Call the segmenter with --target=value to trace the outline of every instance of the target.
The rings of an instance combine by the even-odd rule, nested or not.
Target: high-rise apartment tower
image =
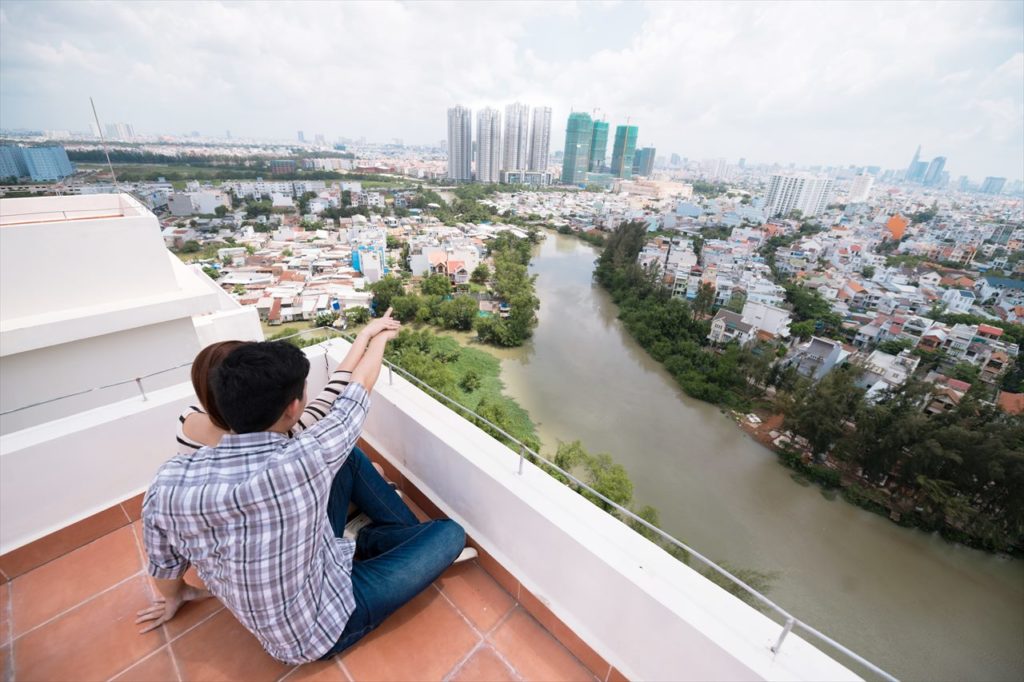
[[[472,157],[473,153],[472,138],[472,114],[469,108],[460,106],[448,109],[448,178],[457,181],[472,181]]]
[[[529,106],[518,103],[506,105],[505,112],[505,128],[504,151],[501,167],[506,170],[527,170],[529,162]]]
[[[476,178],[478,182],[493,183],[499,182],[501,167],[501,113],[497,109],[485,108],[478,112],[477,119],[477,167]]]
[[[593,131],[588,168],[590,172],[597,173],[602,173],[605,165],[607,154],[607,147],[609,128],[609,124],[604,121],[595,121],[593,125]]]
[[[656,149],[652,147],[646,147],[636,151],[634,156],[633,171],[633,175],[650,176],[653,172],[656,153]]]
[[[628,178],[632,177],[633,163],[638,133],[638,126],[620,125],[616,129],[610,173],[620,178]]]
[[[551,118],[552,112],[550,107],[534,107],[532,114],[529,153],[529,171],[546,171],[548,166],[550,151],[550,140]]]
[[[772,175],[769,184],[766,202],[766,215],[771,216],[787,215],[794,210],[799,210],[805,218],[819,214],[826,208],[832,188],[832,181],[829,177],[815,176],[804,173],[781,173]]]
[[[848,198],[849,203],[862,203],[867,201],[874,181],[874,177],[868,174],[861,174],[853,178]]]
[[[582,184],[585,180],[585,176],[588,170],[593,132],[593,121],[588,113],[574,112],[568,118],[566,132],[566,138],[561,181],[566,184]]]

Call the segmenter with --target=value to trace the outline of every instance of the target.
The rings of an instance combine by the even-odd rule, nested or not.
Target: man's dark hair
[[[265,431],[277,421],[291,402],[303,397],[310,362],[300,349],[284,341],[245,344],[230,352],[213,373],[212,384],[215,400],[226,423],[236,433],[247,433]]]

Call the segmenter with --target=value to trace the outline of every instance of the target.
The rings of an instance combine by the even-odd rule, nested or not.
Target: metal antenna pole
[[[115,189],[119,191],[119,185],[110,158],[103,132],[96,110],[93,99],[90,95],[90,102],[97,128],[97,131],[100,137],[102,147],[112,176]]]

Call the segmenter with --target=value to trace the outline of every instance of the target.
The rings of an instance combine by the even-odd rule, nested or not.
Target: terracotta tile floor
[[[311,682],[391,680],[589,680],[598,679],[538,623],[475,561],[452,567],[430,587],[352,649],[331,661],[295,667],[281,664],[264,653],[256,641],[216,599],[187,605],[172,622],[146,635],[138,635],[133,614],[147,604],[153,593],[144,572],[140,522],[121,528],[0,586],[0,682],[21,682],[63,680],[136,680],[146,682],[166,680],[225,680]],[[193,572],[186,579],[199,583]]]

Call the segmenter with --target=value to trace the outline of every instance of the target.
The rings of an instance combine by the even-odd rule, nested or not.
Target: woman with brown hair
[[[177,434],[178,454],[191,455],[204,446],[215,447],[230,429],[217,408],[210,382],[213,372],[233,350],[250,342],[234,340],[213,343],[199,352],[192,365],[191,380],[200,405],[187,407],[180,416]],[[357,334],[346,356],[331,375],[327,384],[315,400],[308,403],[302,415],[289,434],[290,438],[315,423],[329,411],[335,399],[351,381],[351,372],[362,357],[371,339],[382,331],[400,329],[400,322],[392,318],[390,307],[383,316],[372,321]]]

